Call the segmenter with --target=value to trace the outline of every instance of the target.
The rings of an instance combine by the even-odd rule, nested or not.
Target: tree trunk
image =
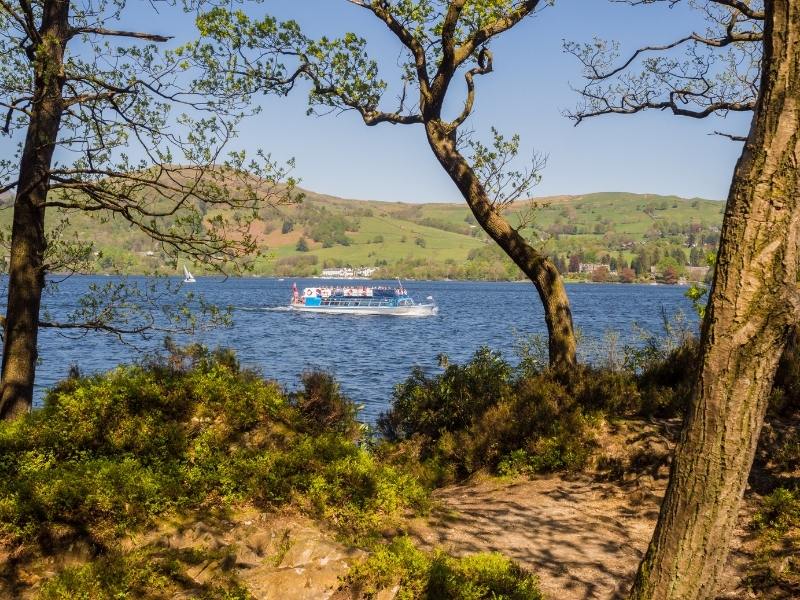
[[[8,295],[5,323],[2,368],[2,387],[0,391],[0,418],[13,419],[28,411],[31,406],[37,356],[37,341],[40,305],[44,282],[44,257],[46,242],[44,230],[45,204],[49,187],[49,172],[59,129],[63,107],[62,102],[64,45],[68,37],[69,0],[49,0],[44,6],[40,33],[41,40],[35,47],[34,70],[34,97],[29,124],[21,158],[13,218],[10,257]]]
[[[798,317],[797,254],[800,205],[800,0],[767,0],[766,5],[765,35],[760,97],[747,142],[736,168],[728,199],[715,278],[701,338],[701,355],[691,408],[672,466],[670,480],[653,538],[639,569],[630,597],[634,599],[685,600],[713,598],[717,591],[764,417],[778,361]]]
[[[549,339],[549,362],[551,367],[560,372],[567,373],[576,366],[576,342],[568,297],[560,274],[552,261],[532,247],[503,217],[493,206],[476,174],[456,147],[455,135],[447,130],[440,120],[432,120],[426,123],[426,130],[430,146],[440,163],[461,192],[477,221],[486,232],[517,265],[533,283],[537,290],[543,306]]]

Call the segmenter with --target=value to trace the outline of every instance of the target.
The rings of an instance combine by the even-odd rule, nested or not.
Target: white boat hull
[[[309,306],[302,304],[290,304],[289,308],[293,311],[334,314],[384,315],[395,316],[420,317],[438,315],[438,306],[434,304],[423,304],[408,306]]]

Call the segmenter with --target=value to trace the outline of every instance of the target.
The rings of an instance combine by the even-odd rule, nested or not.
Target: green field
[[[254,272],[259,275],[315,275],[327,266],[382,266],[381,275],[505,279],[518,277],[517,271],[479,228],[465,204],[423,204],[351,200],[306,191],[300,204],[264,209],[256,229],[264,255],[255,261]],[[525,219],[524,234],[541,250],[564,260],[578,253],[585,262],[599,261],[605,254],[630,260],[645,249],[660,255],[691,247],[714,249],[725,204],[716,201],[656,195],[606,192],[585,195],[542,198],[514,205],[505,215],[515,226]],[[95,269],[99,272],[173,272],[162,248],[118,217],[102,221],[79,214],[71,214],[69,232],[75,239],[92,242],[98,254]],[[0,210],[0,227],[10,227],[11,210]],[[307,251],[298,251],[298,241],[303,238]],[[48,223],[55,223],[61,216],[52,212]]]

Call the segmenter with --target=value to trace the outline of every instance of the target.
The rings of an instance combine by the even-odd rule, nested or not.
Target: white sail
[[[196,281],[194,277],[190,272],[186,266],[186,265],[183,266],[184,274],[184,283],[193,283]]]

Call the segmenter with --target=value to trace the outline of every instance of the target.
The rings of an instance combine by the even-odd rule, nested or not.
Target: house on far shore
[[[710,269],[708,266],[686,266],[686,277],[689,281],[693,281],[700,282],[705,281],[706,278]]]
[[[609,265],[604,264],[600,263],[579,263],[579,273],[591,274],[599,269],[604,268],[609,271],[609,274],[615,275],[616,271],[610,270]]]
[[[377,267],[359,267],[355,268],[349,267],[341,267],[339,268],[327,268],[322,270],[320,277],[324,278],[339,279],[364,278],[369,278],[377,271]]]

